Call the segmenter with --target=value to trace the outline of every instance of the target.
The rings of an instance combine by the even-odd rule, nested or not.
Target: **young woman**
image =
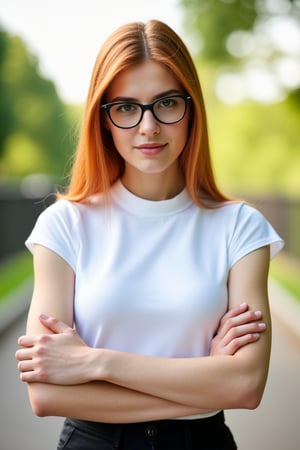
[[[59,442],[59,449],[181,450],[188,449],[235,449],[236,445],[224,421],[223,408],[256,408],[261,400],[267,376],[270,351],[271,329],[267,289],[269,259],[282,247],[282,240],[259,212],[243,203],[231,201],[217,189],[211,165],[204,103],[195,67],[183,42],[168,26],[158,21],[151,21],[146,24],[134,23],[120,27],[104,44],[97,58],[89,90],[78,147],[68,191],[40,216],[26,244],[34,254],[35,282],[26,335],[19,339],[20,348],[17,352],[21,380],[27,382],[33,411],[39,416],[53,415],[67,417]]]

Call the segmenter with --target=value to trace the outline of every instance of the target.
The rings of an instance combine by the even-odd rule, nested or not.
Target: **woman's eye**
[[[120,112],[124,112],[126,113],[135,111],[136,108],[135,107],[133,104],[125,103],[126,104],[119,105],[118,110]]]
[[[175,103],[174,99],[166,98],[168,99],[164,99],[160,101],[160,107],[165,108],[169,108],[175,105]]]

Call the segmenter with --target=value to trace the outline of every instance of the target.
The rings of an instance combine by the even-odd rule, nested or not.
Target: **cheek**
[[[126,150],[126,149],[131,141],[131,135],[128,130],[122,130],[115,127],[113,129],[110,127],[111,136],[114,143],[115,147],[120,154],[123,155]]]

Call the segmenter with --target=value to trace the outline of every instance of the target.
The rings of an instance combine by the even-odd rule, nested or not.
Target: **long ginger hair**
[[[68,191],[62,196],[72,201],[79,202],[86,200],[91,195],[102,192],[108,192],[113,183],[122,176],[124,169],[124,162],[116,149],[110,133],[105,126],[104,113],[100,108],[101,104],[105,102],[105,94],[112,81],[121,72],[147,60],[151,60],[161,64],[171,72],[181,85],[184,91],[192,97],[192,104],[189,133],[185,147],[179,159],[180,166],[185,178],[187,188],[194,202],[201,206],[209,207],[222,203],[228,199],[217,187],[213,173],[209,145],[206,114],[201,88],[197,72],[190,54],[185,45],[176,33],[168,25],[154,19],[145,24],[141,23],[130,23],[119,28],[106,40],[97,57],[91,79],[89,90],[82,121],[81,131],[72,169]]]

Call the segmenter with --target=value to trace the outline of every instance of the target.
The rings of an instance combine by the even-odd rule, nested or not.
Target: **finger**
[[[18,363],[18,370],[22,373],[35,370],[34,369],[34,366],[32,360],[28,361],[22,361]]]
[[[238,315],[249,310],[249,305],[245,302],[241,304],[235,307],[234,307],[228,311],[229,317],[233,317]]]
[[[245,312],[240,314],[236,316],[228,318],[227,319],[220,327],[218,331],[218,333],[222,338],[233,328],[240,326],[244,324],[256,323],[257,321],[261,319],[262,315],[261,311],[247,311]]]
[[[262,314],[261,311],[257,310],[258,311],[248,311],[240,314],[227,320],[228,325],[231,326],[236,326],[253,322],[256,322],[262,318]]]
[[[22,347],[27,349],[32,348],[37,345],[42,343],[43,344],[47,342],[51,339],[51,334],[39,334],[35,335],[29,335],[21,336],[18,340],[18,344]]]
[[[231,309],[223,316],[220,322],[219,328],[221,331],[221,327],[222,327],[227,323],[229,319],[232,319],[239,316],[244,313],[246,313],[249,309],[249,307],[247,303],[242,303],[242,304]]]
[[[35,345],[36,340],[36,336],[26,335],[24,336],[19,337],[18,342],[19,345],[23,347],[31,347]]]
[[[43,313],[39,314],[39,319],[42,324],[51,331],[56,334],[61,333],[68,332],[66,331],[72,330],[68,325],[56,318],[47,316],[47,315]]]
[[[221,322],[226,320],[232,317],[234,317],[242,313],[247,311],[249,308],[248,304],[247,303],[243,303],[239,305],[230,309],[222,318]]]
[[[41,375],[37,372],[33,370],[27,370],[29,371],[24,371],[20,372],[20,380],[23,382],[31,383],[34,382],[41,382],[43,381]]]
[[[32,357],[32,352],[31,348],[30,350],[24,349],[20,349],[22,350],[17,350],[15,354],[15,358],[19,361],[30,360]]]
[[[234,339],[228,344],[227,349],[227,354],[233,355],[240,349],[245,346],[249,344],[257,341],[260,337],[260,333],[251,333],[236,338]]]
[[[266,324],[261,322],[253,322],[251,323],[231,328],[228,332],[223,338],[223,345],[225,346],[229,345],[231,341],[233,341],[238,338],[252,334],[259,334],[265,331],[266,329]]]

